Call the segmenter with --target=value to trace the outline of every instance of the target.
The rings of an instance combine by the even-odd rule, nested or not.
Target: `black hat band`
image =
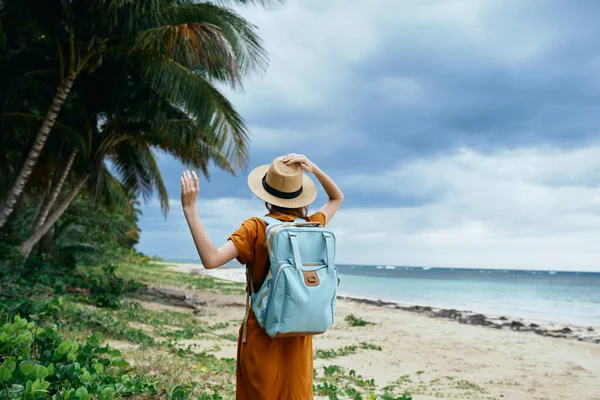
[[[267,175],[262,178],[262,185],[266,192],[278,198],[283,199],[293,199],[298,197],[303,193],[303,189],[302,185],[296,192],[283,192],[274,188],[267,183],[266,179]]]

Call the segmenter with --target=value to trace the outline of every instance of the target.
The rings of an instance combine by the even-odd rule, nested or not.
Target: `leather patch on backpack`
[[[320,283],[319,277],[316,271],[301,271],[303,272],[305,284],[308,286],[318,286]]]

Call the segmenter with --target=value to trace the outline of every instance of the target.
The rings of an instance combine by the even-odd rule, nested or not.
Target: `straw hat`
[[[273,205],[286,208],[296,208],[308,205],[314,201],[317,195],[317,189],[315,184],[304,172],[301,166],[297,163],[286,165],[283,161],[283,157],[278,157],[271,164],[258,166],[248,175],[248,184],[252,192],[259,198]]]

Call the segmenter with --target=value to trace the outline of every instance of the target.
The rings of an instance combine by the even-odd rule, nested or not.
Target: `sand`
[[[414,400],[437,399],[499,399],[532,400],[557,399],[600,400],[600,344],[564,338],[547,337],[533,332],[524,332],[463,324],[450,320],[437,318],[392,307],[339,299],[334,326],[326,334],[314,337],[315,349],[337,349],[365,342],[381,346],[381,351],[362,349],[356,353],[329,359],[316,359],[315,365],[319,370],[323,366],[335,364],[354,371],[366,378],[374,378],[379,388],[394,383],[412,389]],[[242,319],[244,297],[240,295],[219,295],[207,290],[196,295],[208,305],[210,314],[223,313],[223,320]],[[230,268],[206,270],[199,265],[169,263],[173,269],[239,282],[244,282],[243,270]],[[343,319],[350,314],[376,324],[353,328]],[[235,343],[223,348],[221,356],[235,357]]]

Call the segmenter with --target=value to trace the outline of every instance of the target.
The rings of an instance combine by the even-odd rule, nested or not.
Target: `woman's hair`
[[[291,215],[295,216],[299,218],[307,219],[308,213],[308,206],[301,207],[297,208],[286,208],[273,205],[265,201],[265,205],[268,211],[271,213],[275,212],[287,215]]]

